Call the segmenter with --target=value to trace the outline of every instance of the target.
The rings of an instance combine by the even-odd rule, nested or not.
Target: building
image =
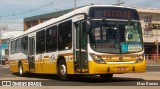
[[[136,9],[138,10],[141,21],[141,24],[143,33],[143,37],[145,48],[145,54],[149,54],[152,55],[157,54],[157,50],[159,55],[160,53],[160,47],[158,47],[156,47],[160,45],[157,43],[160,43],[159,40],[160,42],[160,9]],[[158,50],[156,49],[158,48]]]
[[[160,9],[141,9],[137,8],[137,10],[139,14],[141,21],[141,22],[143,33],[145,49],[145,54],[155,54],[157,51],[157,49],[156,43],[159,43],[158,41],[160,41],[160,14]],[[52,18],[55,18],[62,15],[67,13],[73,10],[74,9],[67,9],[69,10],[64,10],[56,12],[35,16],[24,18],[24,30],[26,30],[33,26],[34,26]],[[160,46],[159,48],[159,55],[160,53]],[[157,24],[159,27],[159,28],[157,28]],[[157,44],[158,45],[160,44]]]
[[[56,18],[69,12],[73,10],[74,9],[66,9],[68,10],[64,10],[56,12],[49,13],[35,16],[29,17],[24,18],[24,31],[25,31],[30,28],[36,25],[44,22],[52,18]]]

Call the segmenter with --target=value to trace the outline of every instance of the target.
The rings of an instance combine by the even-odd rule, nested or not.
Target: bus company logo
[[[2,85],[0,86],[42,86],[42,82],[32,81],[2,81]]]
[[[50,58],[49,57],[50,63],[52,63],[55,58],[54,54],[52,54]]]
[[[2,86],[12,86],[11,83],[11,81],[2,81]]]

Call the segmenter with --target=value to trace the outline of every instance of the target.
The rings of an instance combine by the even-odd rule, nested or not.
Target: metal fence
[[[154,54],[145,54],[145,58],[147,62],[147,65],[154,64],[160,64],[160,55]]]

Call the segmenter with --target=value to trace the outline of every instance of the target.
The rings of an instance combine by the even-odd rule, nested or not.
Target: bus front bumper
[[[136,73],[145,72],[146,70],[146,61],[144,60],[143,62],[139,63],[130,63],[124,64],[126,63],[122,64],[117,64],[119,63],[115,64],[98,64],[93,61],[90,61],[88,65],[89,67],[89,74],[113,74],[128,73]]]

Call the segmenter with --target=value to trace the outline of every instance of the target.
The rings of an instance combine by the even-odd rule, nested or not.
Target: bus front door
[[[74,59],[75,69],[75,73],[88,73],[88,62],[87,47],[87,41],[86,26],[86,21],[80,21],[75,23],[74,24],[75,28],[74,33]]]
[[[29,68],[29,72],[33,73],[35,70],[35,37],[29,37],[29,53],[28,58]]]

